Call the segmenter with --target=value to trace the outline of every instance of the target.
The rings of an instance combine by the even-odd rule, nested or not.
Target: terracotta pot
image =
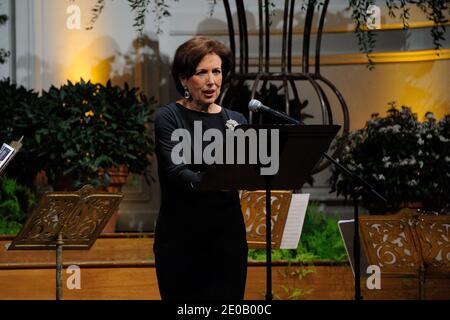
[[[66,191],[66,192],[70,191],[74,191],[73,184],[73,179],[71,175],[63,175],[60,173],[56,176],[55,180],[52,185],[53,187],[53,191]]]
[[[364,203],[364,207],[368,210],[371,215],[387,215],[394,214],[401,210],[402,209],[406,208],[415,209],[422,209],[423,207],[423,203],[419,201],[415,202],[409,201],[411,202],[405,202],[383,205],[379,203]]]
[[[129,174],[129,169],[124,165],[122,165],[117,168],[112,168],[108,169],[108,172],[111,177],[111,181],[109,185],[102,190],[109,192],[121,192],[123,186],[127,181]],[[103,230],[102,233],[114,233],[116,229],[117,218],[119,209],[117,209],[113,214]]]

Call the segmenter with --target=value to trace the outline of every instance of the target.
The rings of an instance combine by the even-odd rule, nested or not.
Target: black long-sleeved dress
[[[204,113],[188,109],[177,103],[172,103],[158,109],[155,117],[156,151],[162,198],[161,206],[156,226],[154,248],[156,270],[159,288],[162,299],[196,299],[200,300],[223,299],[243,299],[245,287],[247,264],[247,252],[246,231],[237,191],[200,192],[195,190],[207,165],[203,164],[173,164],[171,157],[172,148],[179,142],[170,140],[174,129],[184,128],[189,131],[193,141],[194,121],[201,121],[203,130],[214,128],[221,130],[225,137],[226,120],[232,119],[241,124],[247,122],[242,114],[223,108],[221,113],[214,114]],[[210,142],[203,142],[203,148]]]

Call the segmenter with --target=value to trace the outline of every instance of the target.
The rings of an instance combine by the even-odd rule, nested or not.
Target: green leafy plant
[[[340,234],[337,223],[338,219],[334,217],[327,215],[320,210],[318,204],[312,203],[308,206],[299,243],[297,249],[272,249],[272,260],[283,260],[293,262],[311,262],[315,260],[320,260],[343,261],[347,259],[347,255]],[[266,260],[266,255],[265,249],[251,249],[248,256],[250,260]]]
[[[0,177],[0,234],[16,234],[21,227],[26,217],[26,214],[30,212],[36,201],[34,194],[27,188],[17,183],[15,180],[3,177]]]
[[[38,94],[21,86],[14,84],[7,78],[0,81],[0,144],[5,143],[9,143],[14,140],[19,140],[23,135],[23,146],[15,156],[14,160],[10,162],[6,170],[8,176],[29,187],[33,187],[33,178],[39,170],[39,166],[37,162],[36,155],[33,151],[33,146],[35,133],[40,123],[45,123],[45,119],[39,119],[33,111],[39,109],[39,99]]]
[[[306,278],[310,274],[317,272],[314,268],[310,267],[306,268],[302,266],[298,267],[292,266],[290,262],[287,267],[281,270],[279,270],[279,274],[282,279],[291,281],[292,285],[287,286],[283,285],[280,286],[281,290],[280,294],[275,293],[274,296],[277,300],[299,300],[303,298],[307,295],[313,292],[313,288],[301,288],[296,286],[300,285],[302,280]]]
[[[76,83],[69,82],[59,88],[52,86],[48,91],[44,91],[41,98],[41,108],[35,111],[36,117],[45,121],[45,125],[41,125],[36,132],[35,138],[37,158],[41,164],[51,183],[62,177],[70,177],[72,187],[77,188],[84,184],[89,183],[97,187],[107,186],[111,180],[107,170],[125,165],[131,173],[145,175],[150,164],[149,155],[154,151],[154,143],[150,126],[154,100],[138,92],[137,88],[131,88],[125,83],[124,88],[112,85],[110,81],[105,85],[92,83],[82,80]]]
[[[346,166],[357,175],[371,184],[387,198],[392,209],[397,210],[409,202],[422,202],[426,209],[439,211],[449,207],[448,189],[450,191],[450,115],[446,115],[440,122],[436,120],[431,112],[426,113],[425,119],[422,123],[408,106],[403,106],[398,109],[395,103],[391,103],[385,118],[375,113],[362,129],[352,132],[349,136],[337,141],[345,146],[342,152],[337,159],[342,164]],[[340,171],[333,167],[330,182],[332,192],[336,191],[338,195],[350,196],[352,187],[350,179]],[[364,205],[369,206],[372,200],[368,195],[363,194]]]
[[[279,289],[275,291],[274,297],[279,300],[299,300],[312,293],[313,289],[304,286],[302,281],[311,274],[315,273],[314,261],[321,260],[326,260],[332,262],[339,262],[347,260],[347,254],[338,229],[338,219],[328,215],[322,212],[317,203],[310,203],[307,209],[299,244],[297,249],[272,249],[272,261],[287,261],[288,265],[284,268],[278,271],[279,276],[287,285],[281,285]],[[266,249],[250,249],[248,256],[249,260],[266,260]],[[293,265],[293,263],[307,263],[306,267],[302,265]]]

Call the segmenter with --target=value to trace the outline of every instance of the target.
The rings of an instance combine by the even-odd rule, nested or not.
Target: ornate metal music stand
[[[427,279],[434,278],[450,279],[450,216],[430,214],[407,208],[392,215],[366,216],[360,217],[360,231],[369,264],[380,266],[382,276],[395,276],[399,277],[412,276],[417,277],[418,299],[425,299],[425,284]]]
[[[111,193],[98,191],[88,184],[76,192],[53,192],[44,194],[41,198],[21,230],[10,245],[8,250],[56,250],[56,300],[62,300],[62,249],[89,250],[93,245],[113,213],[118,207],[123,197],[122,193]]]
[[[256,249],[261,249],[266,247],[266,233],[265,224],[266,218],[265,209],[266,205],[265,201],[266,197],[266,193],[264,190],[254,191],[243,190],[241,197],[241,207],[244,214],[244,220],[246,224],[247,232],[247,241],[249,248]],[[273,229],[272,228],[271,248],[280,248],[283,234],[292,197],[292,191],[288,190],[271,190],[272,203],[271,204],[272,208],[271,213]]]

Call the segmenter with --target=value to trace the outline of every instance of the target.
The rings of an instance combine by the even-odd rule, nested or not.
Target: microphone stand
[[[346,175],[352,180],[352,195],[354,211],[354,232],[353,245],[354,269],[355,275],[354,279],[355,293],[355,300],[362,300],[360,282],[361,273],[360,266],[360,248],[359,225],[359,199],[363,192],[364,191],[372,194],[385,203],[387,203],[387,199],[378,193],[371,185],[361,178],[353,173],[330,156],[325,151],[322,155],[331,162]],[[257,111],[262,110],[278,117],[292,124],[300,125],[304,125],[304,123],[283,113],[269,110],[270,108],[263,105],[263,104],[256,100],[256,104],[249,103],[249,107],[251,111]],[[270,214],[267,215],[266,222],[268,222],[265,230],[268,230],[267,243],[270,244]],[[267,264],[270,265],[271,259],[271,253],[267,247]],[[266,300],[271,300],[271,293],[266,296]],[[266,193],[270,196],[270,184]],[[270,206],[266,209],[266,213],[270,211]],[[271,271],[267,278],[271,277]],[[267,203],[270,198],[267,198],[266,201]]]
[[[322,155],[330,161],[346,175],[351,179],[352,183],[352,195],[354,210],[354,230],[353,247],[354,267],[354,271],[355,275],[354,280],[355,300],[360,301],[362,298],[361,294],[360,279],[361,275],[360,264],[360,247],[359,224],[359,199],[364,190],[376,196],[377,198],[386,203],[388,200],[381,195],[368,183],[364,180],[358,176],[354,174],[348,169],[339,163],[334,159],[326,153]]]

